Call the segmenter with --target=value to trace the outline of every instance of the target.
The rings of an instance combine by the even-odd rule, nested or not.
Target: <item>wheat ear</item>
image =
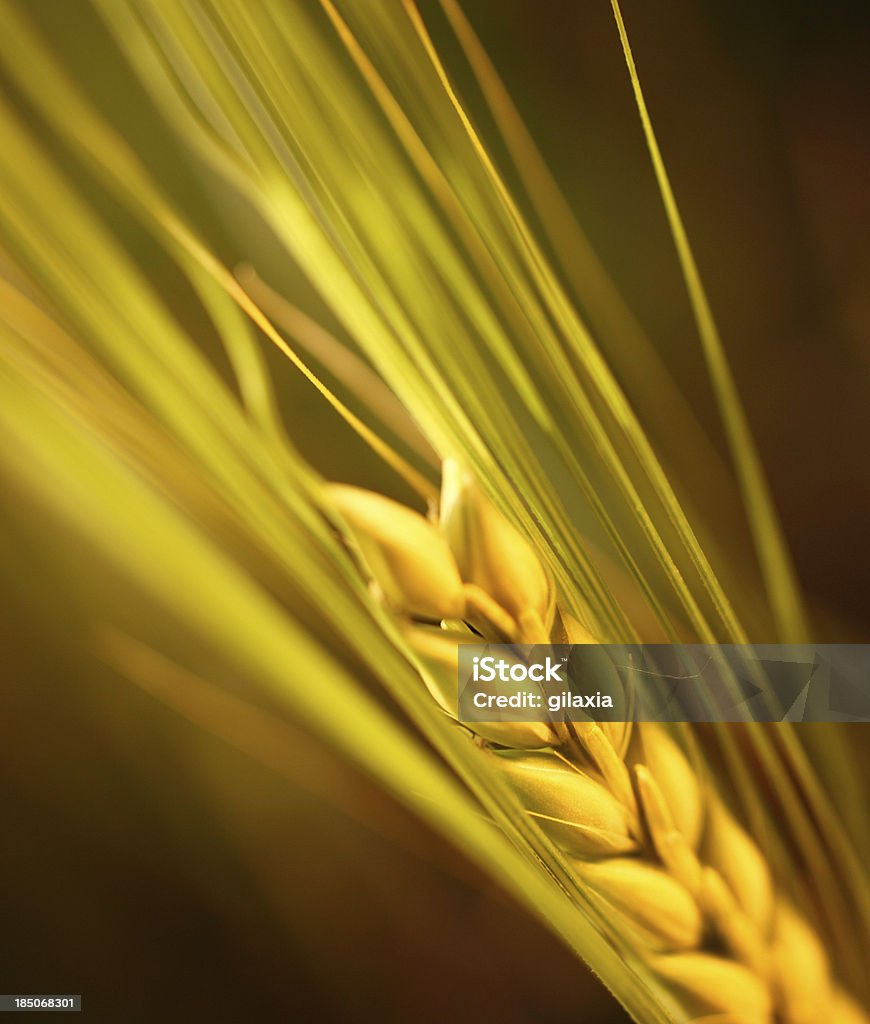
[[[764,855],[709,785],[704,785],[680,747],[662,727],[651,723],[536,723],[464,724],[519,796],[522,806],[567,856],[594,903],[679,999],[690,1020],[719,1024],[868,1024],[866,1013],[834,983],[826,950],[811,926],[776,889]],[[491,641],[591,643],[595,638],[561,607],[533,550],[455,465],[447,464],[439,524],[379,494],[340,485],[330,487],[331,498],[377,594],[396,614],[410,643],[427,666],[426,684],[443,710],[456,718],[457,641],[470,638],[455,628],[462,619]],[[419,622],[441,620],[440,629]]]

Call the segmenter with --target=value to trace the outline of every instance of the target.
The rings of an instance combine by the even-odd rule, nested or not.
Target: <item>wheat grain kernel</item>
[[[552,625],[554,610],[554,592],[544,568],[530,544],[488,500],[474,479],[455,460],[446,459],[442,468],[441,524],[457,562],[462,580],[479,586],[518,621],[532,611],[542,623],[545,635]]]
[[[656,971],[683,993],[690,1010],[699,1014],[731,1014],[745,1018],[746,1024],[770,1024],[773,1007],[769,990],[747,967],[730,960],[704,953],[681,953],[681,954],[654,957],[652,963]]]
[[[718,798],[711,792],[708,828],[706,840],[706,861],[718,870],[734,894],[738,904],[757,926],[763,936],[767,935],[771,926],[773,910],[773,888],[769,869],[758,847],[749,836],[737,823]]]
[[[638,846],[630,831],[631,821],[627,811],[601,783],[581,772],[566,765],[550,754],[505,751],[496,755],[500,766],[519,794],[525,806],[549,835],[567,851],[582,856],[599,856],[634,852]]]
[[[637,724],[643,754],[643,761],[656,781],[674,820],[676,827],[693,850],[697,848],[703,823],[703,815],[701,795],[697,774],[678,745],[661,725],[646,722]]]
[[[578,874],[611,903],[635,925],[639,926],[657,950],[661,952],[694,949],[700,944],[703,931],[703,919],[697,903],[683,886],[665,871],[636,858],[616,857],[596,862],[576,862]]]
[[[349,526],[374,578],[393,607],[417,616],[440,620],[463,617],[465,601],[462,583],[454,558],[445,539],[436,527],[415,511],[382,495],[356,487],[332,484],[327,487],[330,497]]]
[[[772,951],[773,955],[775,983],[786,1020],[791,1024],[812,1024],[823,1019],[823,1011],[831,997],[831,984],[828,958],[816,934],[787,902],[780,900],[775,907]]]

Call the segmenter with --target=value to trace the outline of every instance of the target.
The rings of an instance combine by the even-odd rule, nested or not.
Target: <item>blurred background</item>
[[[607,993],[566,951],[443,842],[306,736],[255,721],[233,730],[233,708],[215,708],[209,721],[187,716],[120,678],[83,648],[88,599],[65,590],[76,559],[26,545],[16,510],[0,500],[0,652],[3,668],[0,751],[0,803],[2,807],[0,987],[4,992],[81,992],[89,1019],[104,1021],[242,1020],[608,1022],[626,1019]],[[870,459],[870,189],[870,8],[857,0],[820,4],[779,0],[625,0],[624,13],[659,138],[797,563],[826,639],[870,641]],[[468,0],[463,4],[591,240],[712,437],[724,451],[688,306],[642,138],[607,0]],[[181,147],[166,130],[85,0],[22,0],[14,5],[27,14],[99,107],[125,134],[227,262],[269,267],[269,281],[336,332],[340,330],[255,217]],[[300,448],[323,474],[400,494],[395,482],[279,355],[267,354],[289,430]],[[153,242],[83,178],[87,192],[218,365],[225,359],[186,283]],[[682,483],[700,503],[709,502],[702,466],[682,468]],[[456,48],[427,3],[420,5],[448,59]],[[650,432],[669,415],[652,394]]]

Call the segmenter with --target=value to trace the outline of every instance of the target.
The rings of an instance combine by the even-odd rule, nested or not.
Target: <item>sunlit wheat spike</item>
[[[639,954],[697,1019],[742,1021],[746,1024],[807,1024],[822,1017],[847,1024],[859,1010],[831,985],[831,965],[819,937],[786,900],[776,894],[769,866],[760,850],[676,742],[661,724],[640,723],[625,750],[622,733],[591,723],[577,723],[574,741],[544,723],[465,724],[494,750],[486,762],[507,781],[539,829],[571,857],[577,877],[592,891],[608,927]],[[416,626],[409,620],[407,631],[415,650],[443,671],[432,696],[455,718],[458,672],[457,645],[471,636]],[[459,553],[458,574],[474,575],[478,586],[491,585],[502,602],[517,608],[504,593],[506,575],[481,571],[479,561]],[[461,544],[480,537],[497,513],[483,502],[467,503]],[[514,549],[522,552],[518,593],[527,593],[529,550],[506,532]],[[563,630],[563,609],[555,608],[552,640]],[[431,552],[419,550],[421,579]],[[415,554],[411,548],[406,572],[412,573]],[[449,518],[442,517],[439,528],[449,534]],[[583,642],[594,639],[583,630]],[[450,544],[456,551],[455,531]]]
[[[800,594],[652,127],[618,4],[612,0],[621,39],[740,478],[762,572],[748,553],[732,570],[740,586],[728,586],[699,537],[717,535],[719,520],[695,521],[608,353],[578,308],[602,277],[570,273],[575,304],[511,184],[530,168],[501,168],[447,58],[417,4],[319,0],[88,0],[166,140],[186,154],[204,194],[226,197],[227,227],[240,210],[269,241],[237,279],[204,241],[211,236],[158,168],[165,163],[94,102],[23,4],[0,0],[0,69],[11,90],[0,102],[0,508],[33,549],[64,552],[60,597],[97,623],[89,636],[125,636],[144,604],[184,651],[252,703],[278,706],[444,836],[591,966],[640,1024],[869,1024],[857,998],[866,933],[847,911],[868,905],[866,870],[790,724],[706,750],[705,735],[647,723],[459,722],[457,650],[462,643],[744,642],[778,632],[792,641],[806,629]],[[329,482],[300,455],[281,420],[260,344],[274,346],[360,438],[427,506],[425,513],[370,489]],[[259,285],[288,334],[302,334],[349,393],[348,406],[311,371],[240,283],[299,278],[334,320],[339,341]],[[500,95],[454,0],[442,0],[486,97]],[[384,422],[426,475],[374,430]],[[119,667],[135,677],[130,644],[114,645]],[[765,843],[757,822],[783,828],[783,843]],[[152,260],[164,262],[174,286],[159,290]],[[232,375],[208,353],[211,341],[227,356]],[[512,153],[530,152],[514,122]],[[572,261],[557,223],[559,260]]]

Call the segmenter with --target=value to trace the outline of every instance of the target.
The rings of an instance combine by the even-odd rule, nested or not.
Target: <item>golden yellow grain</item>
[[[348,525],[374,581],[381,589],[388,603],[397,610],[430,619],[449,619],[461,617],[465,611],[465,599],[462,580],[444,535],[421,515],[393,500],[370,491],[345,485],[331,485],[328,489],[329,497]]]
[[[557,758],[550,752],[528,752],[503,751],[494,755],[495,762],[517,791],[529,813],[539,820],[547,833],[573,854],[602,855],[632,852],[638,848],[637,840],[632,834],[632,818],[626,809],[603,784]]]
[[[587,723],[564,725],[544,723],[464,724],[489,751],[489,764],[511,785],[530,818],[564,851],[610,927],[643,956],[696,1022],[746,1024],[869,1024],[864,1011],[832,983],[829,957],[814,930],[776,891],[769,866],[756,843],[725,806],[708,779],[705,783],[672,735],[659,724]],[[455,608],[461,594],[487,640],[522,639],[525,612],[538,624],[548,623],[550,642],[595,642],[588,630],[556,602],[542,567],[535,568],[533,551],[454,464],[445,491],[450,505],[441,517],[441,533],[415,513],[413,524],[384,499],[366,501],[339,488],[342,511],[358,533],[361,548],[374,542],[384,554],[391,575],[388,585],[408,588],[389,602],[405,614],[404,629],[411,645],[430,670],[426,684],[439,706],[456,718],[457,644],[474,636],[415,624],[407,618],[413,608]]]
[[[727,1013],[745,1018],[746,1023],[769,1024],[773,1009],[772,999],[768,988],[748,968],[722,957],[696,952],[655,957],[653,966],[661,976],[669,981],[684,994],[689,1009],[700,1014]]]
[[[684,887],[663,869],[639,858],[615,857],[594,862],[576,861],[577,871],[592,889],[603,896],[640,931],[654,949],[671,951],[696,949],[702,941],[704,923],[698,904]]]
[[[440,523],[458,564],[462,579],[481,588],[518,622],[522,617],[539,628],[540,635],[527,637],[528,642],[547,642],[553,619],[554,595],[552,586],[545,571],[531,546],[513,526],[494,509],[470,474],[454,460],[446,460],[443,467]]]

